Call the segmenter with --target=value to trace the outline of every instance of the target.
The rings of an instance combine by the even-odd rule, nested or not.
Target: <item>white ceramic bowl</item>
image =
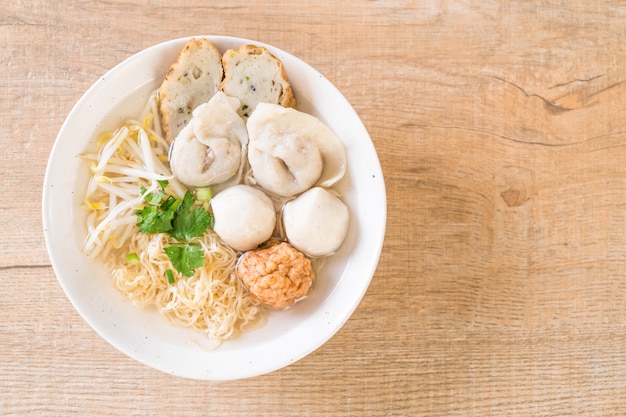
[[[98,134],[116,127],[127,118],[137,117],[150,92],[159,86],[168,68],[189,38],[177,39],[159,44],[136,54],[113,68],[97,81],[76,104],[60,130],[49,159],[43,189],[43,218],[45,238],[52,264],[60,284],[76,309],[94,330],[115,347],[132,358],[164,372],[188,378],[207,380],[231,380],[256,376],[276,370],[297,361],[321,346],[342,327],[361,301],[375,272],[383,242],[386,222],[386,192],[380,164],[373,144],[363,124],[347,100],[329,81],[307,64],[280,49],[256,41],[222,36],[201,36],[212,40],[221,51],[245,44],[264,45],[283,62],[298,102],[298,109],[313,114],[333,129],[345,145],[348,158],[347,174],[337,187],[350,209],[351,217],[348,236],[339,251],[325,264],[309,297],[288,310],[270,313],[264,326],[225,343],[215,350],[207,350],[204,333],[171,325],[154,311],[138,311],[113,288],[109,275],[102,265],[82,252],[81,247],[86,234],[84,213],[81,206],[89,174],[87,163],[77,156],[93,146]]]

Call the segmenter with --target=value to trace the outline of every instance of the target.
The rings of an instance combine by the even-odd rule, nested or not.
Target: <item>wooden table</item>
[[[275,0],[214,2],[152,1],[4,1],[0,11],[0,161],[2,246],[0,260],[0,415],[23,416],[197,416],[212,415],[229,416],[617,416],[626,414],[626,109],[626,6],[608,1],[535,2],[453,1],[284,2]],[[89,86],[114,65],[142,49],[169,39],[201,34],[221,34],[255,39],[275,45],[303,59],[329,78],[351,101],[370,133],[381,161],[387,185],[388,215],[386,239],[377,272],[362,303],[341,331],[313,354],[282,370],[248,380],[220,383],[192,381],[163,374],[124,356],[98,336],[72,307],[58,283],[45,249],[41,216],[41,195],[45,168],[54,139],[70,109]]]

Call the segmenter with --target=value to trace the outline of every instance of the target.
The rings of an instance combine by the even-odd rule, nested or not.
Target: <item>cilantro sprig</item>
[[[172,221],[172,229],[170,232],[170,236],[176,239],[188,241],[195,237],[201,237],[209,227],[212,227],[212,216],[202,207],[192,208],[195,202],[193,195],[187,191]]]
[[[188,277],[193,276],[195,268],[201,267],[204,263],[204,253],[200,244],[186,243],[175,243],[168,246],[163,249],[172,262],[175,268],[183,275]]]
[[[213,228],[214,222],[213,216],[202,206],[194,207],[196,201],[192,193],[187,191],[182,200],[166,194],[164,189],[168,186],[168,181],[159,181],[161,188],[154,192],[148,193],[146,187],[141,187],[140,191],[146,203],[144,207],[135,211],[137,218],[136,224],[141,232],[147,234],[168,233],[173,240],[171,244],[163,248],[175,269],[182,275],[186,277],[192,277],[195,269],[201,267],[205,261],[204,253],[200,244],[189,242],[195,237],[202,237],[208,228]],[[175,282],[172,271],[168,269],[167,278],[170,285]]]

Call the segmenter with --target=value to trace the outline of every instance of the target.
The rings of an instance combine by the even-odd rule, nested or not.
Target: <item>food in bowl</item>
[[[324,189],[333,194],[333,203],[341,197],[331,188],[345,174],[346,158],[341,142],[328,127],[314,117],[298,110],[281,105],[282,96],[278,95],[275,104],[257,100],[259,85],[250,84],[250,88],[230,89],[237,96],[228,95],[221,89],[200,95],[198,88],[212,89],[221,75],[209,76],[206,71],[216,71],[214,48],[209,41],[192,39],[182,50],[159,89],[150,96],[138,120],[127,120],[113,132],[102,134],[98,140],[99,152],[81,155],[91,164],[91,176],[85,195],[84,206],[88,212],[85,251],[106,264],[116,289],[140,308],[154,307],[173,323],[203,331],[213,340],[221,341],[233,338],[263,321],[266,309],[284,309],[305,298],[316,279],[316,264],[337,250],[345,236],[347,224],[345,205],[339,205],[341,217],[331,243],[321,251],[304,252],[290,242],[283,220],[283,208],[291,203],[290,219],[299,217],[292,209],[303,205],[311,217],[316,215],[311,203],[297,204],[295,200],[311,189]],[[282,92],[289,91],[285,72],[277,71],[275,84],[280,84]],[[230,63],[238,51],[227,50],[221,59]],[[266,75],[251,72],[249,76],[239,74],[241,80],[262,78]],[[258,59],[256,52],[237,59]],[[242,64],[242,68],[254,70],[259,66]],[[268,64],[283,68],[276,58]],[[242,49],[258,51],[264,48],[252,47]],[[209,87],[198,81],[207,78]],[[296,105],[294,97],[285,103]],[[300,229],[304,220],[300,218],[297,223]]]

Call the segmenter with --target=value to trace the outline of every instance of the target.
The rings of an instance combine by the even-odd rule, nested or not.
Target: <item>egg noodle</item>
[[[191,242],[200,244],[205,256],[204,266],[196,269],[192,277],[178,276],[174,284],[168,282],[166,271],[175,269],[162,248],[172,242],[168,234],[145,235],[138,230],[135,211],[144,205],[144,196],[161,188],[163,181],[167,179],[166,193],[180,199],[188,189],[172,176],[168,163],[169,144],[164,140],[158,116],[158,98],[156,92],[150,97],[140,116],[141,121],[127,120],[114,132],[101,135],[97,141],[98,153],[80,155],[90,162],[91,175],[83,204],[87,211],[87,235],[84,245],[86,253],[104,262],[111,273],[114,286],[139,308],[155,307],[158,312],[173,323],[203,331],[213,340],[220,341],[236,336],[260,320],[263,308],[251,299],[236,273],[237,254],[210,229],[201,238],[194,238]],[[145,187],[145,193],[141,194],[140,187]]]

